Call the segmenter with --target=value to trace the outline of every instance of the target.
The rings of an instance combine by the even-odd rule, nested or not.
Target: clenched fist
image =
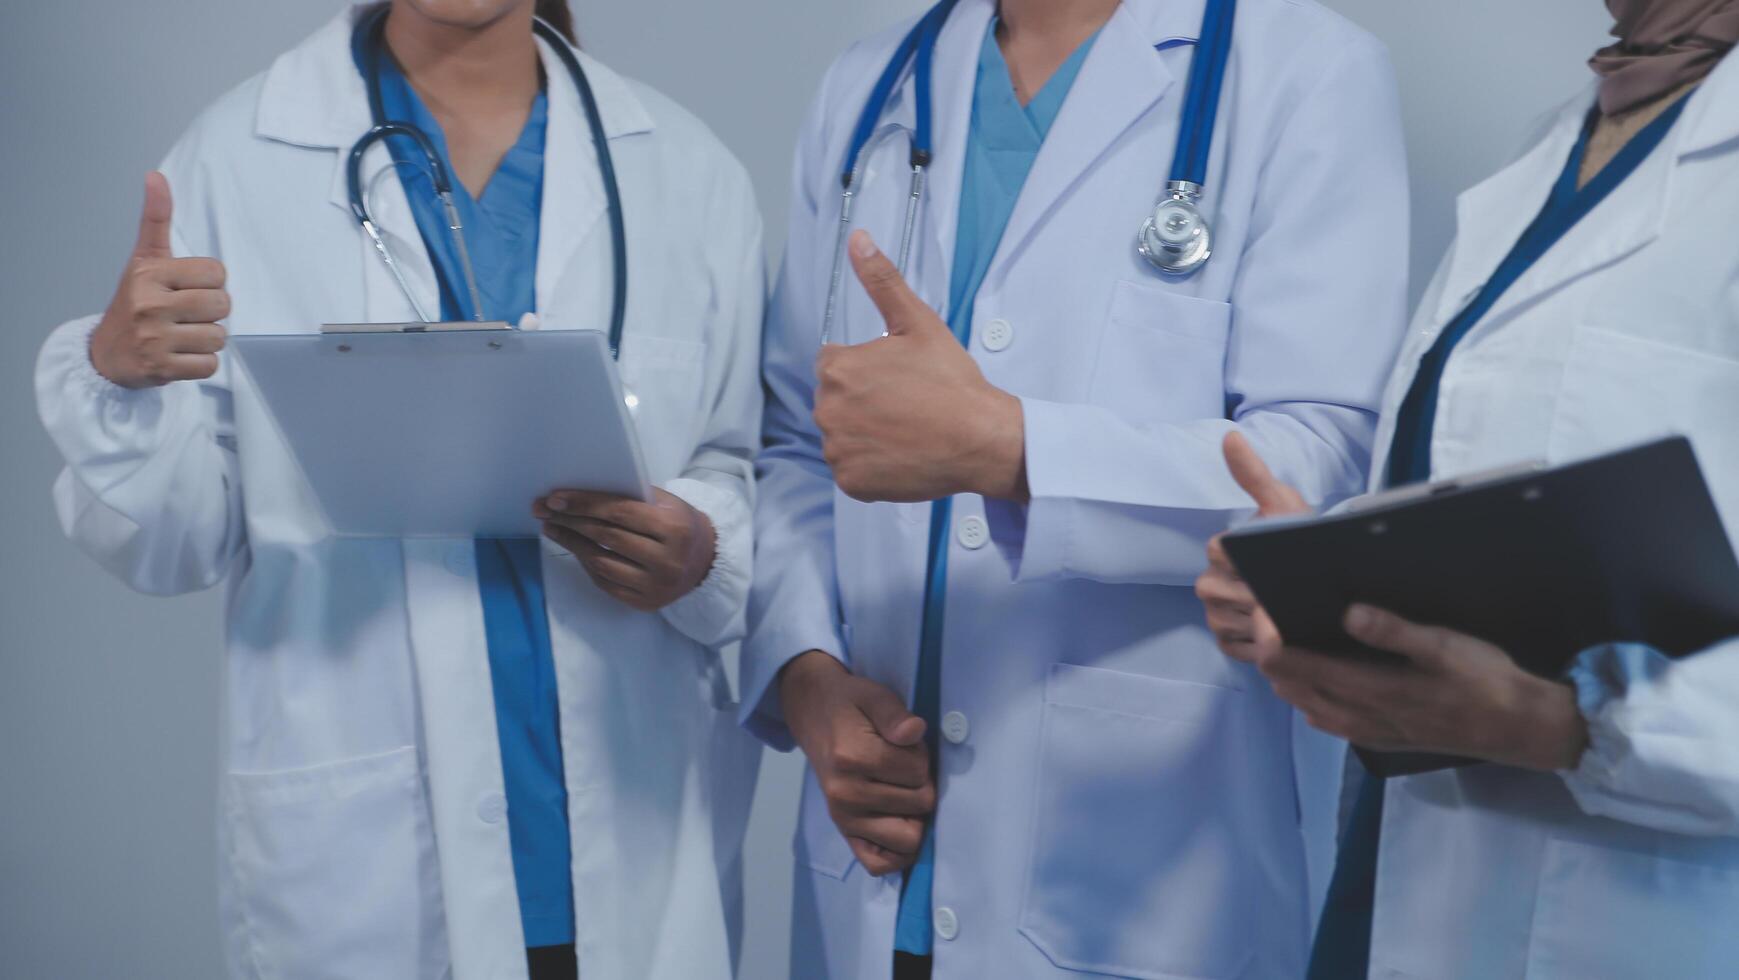
[[[223,264],[214,258],[175,258],[170,237],[172,202],[169,184],[161,172],[148,173],[138,238],[115,294],[90,342],[90,362],[105,379],[126,388],[156,387],[178,380],[196,380],[211,377],[218,368],[217,352],[225,346],[226,330],[216,322],[230,314],[230,297],[224,289],[226,273]]]

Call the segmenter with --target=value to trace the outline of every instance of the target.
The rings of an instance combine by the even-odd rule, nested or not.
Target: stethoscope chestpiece
[[[1200,211],[1198,203],[1202,195],[1202,186],[1188,181],[1170,181],[1167,186],[1167,195],[1144,222],[1138,235],[1137,248],[1142,257],[1162,273],[1178,276],[1190,275],[1206,263],[1211,255],[1212,237],[1210,226]]]

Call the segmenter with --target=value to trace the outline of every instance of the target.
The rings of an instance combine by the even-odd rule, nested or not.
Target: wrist
[[[1508,732],[1501,756],[1494,760],[1513,766],[1545,772],[1575,769],[1588,743],[1587,727],[1578,707],[1574,690],[1568,685],[1526,674],[1524,687],[1512,710],[1512,723],[1499,728]]]
[[[1024,410],[1019,398],[994,386],[986,385],[984,404],[977,416],[984,420],[984,429],[967,489],[988,498],[1012,500],[1025,503],[1030,497],[1026,475]]]
[[[821,650],[810,650],[796,656],[781,668],[776,681],[782,706],[789,720],[791,706],[802,701],[806,691],[832,674],[848,673],[843,664],[832,656]]]
[[[108,320],[105,315],[91,331],[87,339],[86,354],[91,367],[102,379],[120,387],[132,387],[119,377],[110,364],[108,355],[110,346]]]

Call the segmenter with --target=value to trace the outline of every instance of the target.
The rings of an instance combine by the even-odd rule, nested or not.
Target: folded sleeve
[[[1226,417],[1173,423],[1140,423],[1103,406],[1023,399],[1030,503],[1026,508],[991,507],[993,524],[1022,519],[1014,575],[1028,581],[1082,578],[1106,582],[1187,585],[1203,570],[1205,541],[1254,509],[1224,467],[1221,444],[1234,428],[1246,434],[1277,475],[1317,504],[1332,504],[1364,487],[1376,410],[1405,322],[1409,211],[1405,153],[1396,85],[1385,51],[1373,40],[1346,43],[1305,87],[1268,149],[1249,234],[1230,296],[1232,322],[1225,373]]]
[[[1676,834],[1739,836],[1739,637],[1702,652],[1682,659],[1670,659],[1657,650],[1638,644],[1611,644],[1593,648],[1580,655],[1570,673],[1589,732],[1589,745],[1576,769],[1560,774],[1585,812]]]

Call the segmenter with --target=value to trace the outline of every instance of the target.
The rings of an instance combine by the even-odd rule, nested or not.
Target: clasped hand
[[[917,859],[936,797],[923,719],[912,714],[892,689],[856,675],[823,651],[810,651],[792,660],[779,674],[779,696],[787,725],[807,757],[827,802],[830,816],[865,870],[877,877],[910,867]]]
[[[1357,604],[1345,611],[1346,632],[1365,646],[1396,655],[1392,662],[1364,662],[1288,646],[1270,617],[1237,573],[1218,537],[1209,544],[1209,569],[1198,579],[1196,591],[1206,607],[1208,624],[1226,655],[1258,667],[1277,695],[1296,707],[1315,728],[1375,750],[1443,753],[1545,771],[1574,768],[1587,742],[1586,729],[1569,686],[1524,672],[1506,652],[1477,638],[1442,627],[1417,624],[1384,610]],[[1243,436],[1233,433],[1225,440],[1225,458],[1236,481],[1258,503],[1260,517],[1303,512],[1310,509],[1296,491],[1275,478]]]
[[[854,232],[848,248],[855,273],[884,318],[887,336],[856,346],[826,345],[817,357],[814,419],[823,439],[823,454],[839,487],[854,498],[869,501],[925,501],[968,492],[1015,500],[1025,498],[1023,413],[1018,399],[990,384],[944,322],[907,286],[894,264],[877,249],[867,232]]]

